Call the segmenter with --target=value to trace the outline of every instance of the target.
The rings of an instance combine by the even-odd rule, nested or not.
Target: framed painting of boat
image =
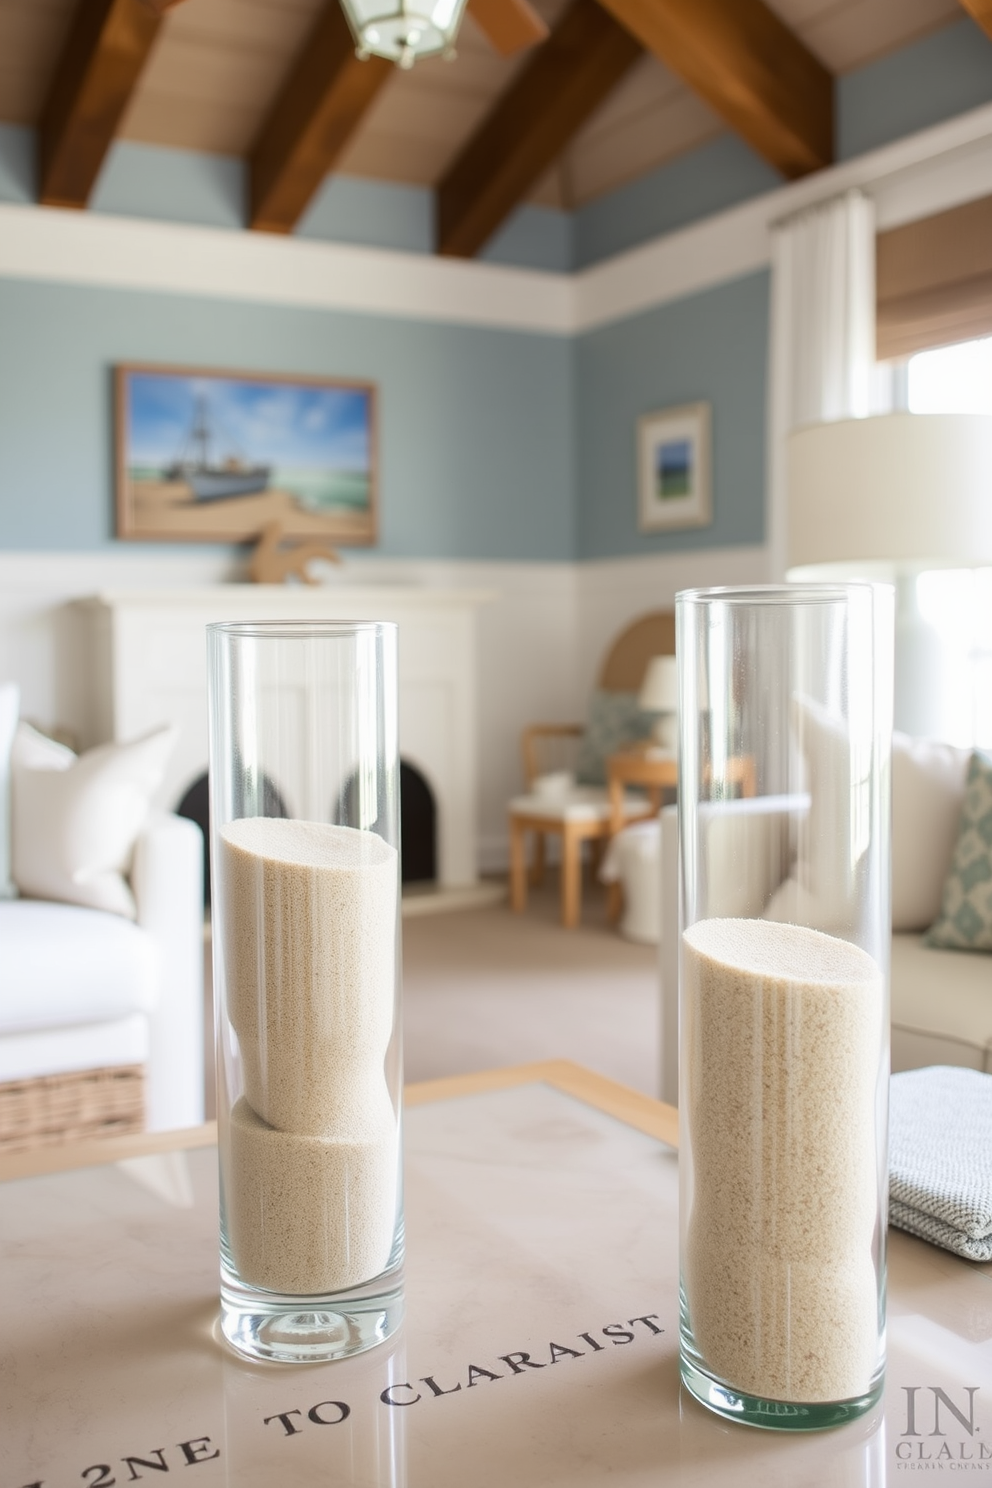
[[[372,383],[132,364],[115,367],[117,536],[127,539],[204,542],[242,542],[255,540],[266,525],[278,520],[285,537],[320,537],[341,545],[375,543],[377,535],[376,443],[376,389]]]

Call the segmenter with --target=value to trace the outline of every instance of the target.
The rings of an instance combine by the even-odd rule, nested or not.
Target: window
[[[908,359],[908,410],[914,413],[961,413],[992,414],[992,336],[918,353]]]

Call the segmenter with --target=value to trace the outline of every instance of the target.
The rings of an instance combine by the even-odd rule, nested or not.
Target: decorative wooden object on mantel
[[[274,520],[264,528],[260,539],[252,554],[248,569],[249,578],[255,583],[281,583],[294,576],[306,584],[313,585],[319,582],[309,573],[308,564],[315,558],[339,564],[343,561],[339,553],[327,540],[315,538],[302,541],[285,541],[283,523]]]

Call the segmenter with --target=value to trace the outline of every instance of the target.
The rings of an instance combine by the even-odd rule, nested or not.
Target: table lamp
[[[896,414],[812,425],[792,432],[788,448],[788,579],[804,581],[858,578],[891,582],[896,585],[895,727],[916,735],[940,735],[941,643],[936,631],[921,617],[916,600],[916,579],[923,571],[945,567],[974,567],[992,564],[992,415]]]
[[[638,706],[642,711],[659,714],[651,731],[655,744],[667,753],[674,754],[677,747],[678,686],[676,657],[666,655],[650,658],[638,696]]]

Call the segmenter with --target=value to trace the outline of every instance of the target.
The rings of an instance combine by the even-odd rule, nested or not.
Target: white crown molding
[[[563,335],[573,330],[570,276],[304,239],[0,203],[0,276],[194,295],[532,331]]]
[[[885,230],[992,192],[992,105],[987,105],[956,118],[780,188],[587,269],[575,277],[575,322],[577,331],[591,330],[766,267],[771,262],[771,230],[778,221],[851,189],[859,188],[875,200],[877,228]]]
[[[570,276],[372,248],[0,203],[0,276],[318,308],[562,336],[593,330],[767,267],[771,254],[771,229],[777,221],[851,188],[861,188],[875,200],[877,225],[883,230],[992,192],[992,105],[988,105],[746,202]]]

